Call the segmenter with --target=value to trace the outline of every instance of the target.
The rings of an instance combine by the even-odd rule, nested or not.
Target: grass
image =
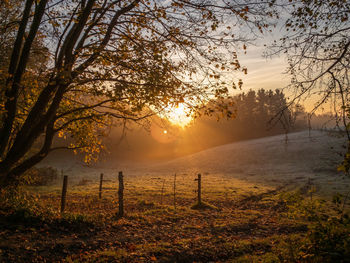
[[[282,258],[289,260],[291,251],[297,248],[290,248],[291,240],[302,238],[308,229],[306,223],[287,214],[291,204],[298,202],[298,198],[291,194],[282,195],[273,188],[219,175],[203,175],[202,180],[202,197],[204,201],[200,204],[196,203],[196,187],[195,176],[177,175],[176,196],[176,207],[174,207],[173,186],[173,176],[165,176],[155,179],[150,175],[125,177],[125,217],[116,220],[115,216],[118,210],[117,187],[116,180],[104,184],[102,199],[98,199],[98,180],[86,184],[72,183],[68,187],[66,211],[62,217],[58,212],[60,201],[60,185],[46,187],[27,187],[28,196],[35,196],[35,202],[40,208],[41,214],[29,213],[30,219],[40,218],[40,223],[28,223],[25,217],[16,215],[23,220],[11,221],[12,213],[4,214],[0,223],[0,261],[10,262],[51,261],[74,262],[200,262],[278,262]],[[49,210],[53,212],[49,218],[44,212]],[[163,196],[160,192],[165,181]],[[32,211],[27,205],[24,211]]]
[[[195,204],[191,206],[191,209],[198,210],[202,210],[211,209],[213,210],[218,209],[218,208],[214,206],[204,202],[196,202]]]

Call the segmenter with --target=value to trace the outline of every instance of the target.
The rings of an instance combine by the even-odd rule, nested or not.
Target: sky
[[[234,94],[247,91],[251,89],[255,90],[262,89],[269,90],[280,89],[284,89],[283,91],[286,95],[287,99],[292,100],[294,96],[291,90],[285,88],[291,83],[291,77],[287,70],[288,67],[287,56],[283,54],[277,56],[269,57],[264,56],[265,53],[269,51],[268,47],[274,40],[278,40],[283,34],[280,29],[276,29],[273,32],[257,40],[254,45],[250,45],[249,44],[245,55],[242,50],[238,51],[238,58],[242,66],[247,67],[248,71],[247,76],[243,73],[235,73],[235,78],[242,78],[243,82],[242,90],[234,91]],[[306,111],[312,111],[317,103],[319,97],[315,95],[299,102],[305,106]],[[321,113],[332,112],[331,105],[325,103],[324,106],[319,108],[315,113]]]
[[[279,56],[280,57],[266,58],[262,56],[266,48],[256,46],[248,47],[247,54],[241,54],[239,58],[242,65],[246,66],[248,69],[248,75],[241,74],[237,75],[243,79],[243,90],[256,89],[280,89],[286,86],[290,83],[290,76],[285,73],[287,67],[286,58]]]

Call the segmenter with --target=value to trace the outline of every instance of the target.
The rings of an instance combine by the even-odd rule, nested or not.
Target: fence
[[[118,217],[123,217],[125,213],[124,212],[124,176],[122,170],[118,174],[118,211],[116,215]],[[60,207],[61,214],[63,214],[66,206],[67,198],[68,180],[68,176],[62,174],[63,178],[63,181],[61,197],[61,209]],[[202,205],[202,179],[201,174],[198,174],[196,179],[197,183],[197,203]],[[102,200],[103,190],[103,182],[112,180],[105,180],[103,172],[102,174],[101,172],[100,177],[98,191],[98,198]],[[175,211],[176,209],[176,174],[174,174],[173,187],[173,204]],[[165,181],[165,180],[165,178],[162,182],[161,195],[160,203],[162,206],[163,202]],[[159,180],[162,178],[151,178]]]

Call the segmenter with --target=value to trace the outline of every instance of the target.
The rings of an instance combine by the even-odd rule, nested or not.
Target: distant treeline
[[[232,109],[235,113],[235,118],[231,119],[222,119],[218,121],[215,116],[205,116],[194,121],[193,125],[183,131],[183,139],[188,143],[196,144],[198,148],[197,150],[237,141],[263,137],[286,133],[306,129],[307,127],[307,115],[303,107],[298,104],[289,106],[284,93],[279,90],[267,90],[261,89],[257,91],[252,90],[235,96],[233,100],[234,102]]]
[[[105,155],[106,158],[114,161],[119,158],[136,160],[153,159],[169,159],[197,152],[212,147],[234,142],[281,134],[308,129],[307,113],[300,104],[289,105],[285,94],[279,90],[267,90],[261,89],[257,91],[252,90],[236,95],[233,99],[234,103],[230,109],[234,112],[235,118],[226,119],[222,118],[218,121],[216,115],[208,116],[203,116],[194,120],[192,124],[184,129],[167,124],[158,117],[154,117],[153,121],[148,130],[139,125],[128,123],[126,135],[121,137],[121,127],[113,128],[109,136],[105,139],[105,143],[110,154]],[[331,119],[331,115],[314,115],[311,120],[311,126],[314,128],[321,128]],[[159,138],[163,139],[168,136],[170,140],[159,140]],[[334,122],[328,122],[329,125],[334,125]],[[167,134],[162,133],[167,129]]]

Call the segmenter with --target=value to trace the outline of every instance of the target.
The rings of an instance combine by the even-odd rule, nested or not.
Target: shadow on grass
[[[195,203],[195,204],[191,206],[191,209],[196,210],[219,210],[218,208],[214,206],[204,202],[199,202]]]

